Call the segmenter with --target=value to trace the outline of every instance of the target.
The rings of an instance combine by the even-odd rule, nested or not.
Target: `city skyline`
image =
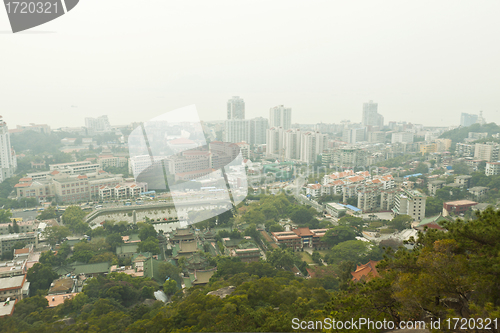
[[[494,43],[500,24],[496,17],[500,3],[486,0],[481,5],[448,1],[403,3],[396,1],[363,1],[359,3],[335,3],[320,1],[309,3],[243,1],[236,4],[229,1],[178,3],[155,3],[155,11],[146,10],[138,4],[125,5],[117,0],[103,2],[88,1],[64,17],[21,34],[0,34],[0,41],[7,52],[3,53],[1,113],[11,126],[29,123],[48,123],[55,128],[66,126],[81,126],[85,118],[107,114],[112,125],[141,121],[184,106],[195,104],[203,121],[226,119],[227,99],[237,95],[245,100],[246,118],[267,117],[268,109],[279,104],[293,108],[295,123],[336,123],[346,118],[360,123],[362,104],[374,99],[386,122],[403,120],[426,125],[459,125],[461,113],[477,113],[482,110],[487,121],[500,123],[500,104],[495,87],[500,86],[500,47]],[[6,13],[0,13],[0,31],[10,30]],[[256,17],[261,23],[257,28],[254,23]]]

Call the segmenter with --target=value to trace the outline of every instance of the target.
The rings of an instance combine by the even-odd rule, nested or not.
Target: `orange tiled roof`
[[[377,265],[379,261],[374,261],[370,260],[367,264],[362,265],[358,265],[355,271],[356,272],[351,272],[352,277],[353,275],[352,281],[358,282],[362,280],[368,281],[374,278],[374,277],[378,277],[380,276],[376,269],[376,265]]]
[[[30,181],[29,183],[25,183],[17,184],[14,186],[15,188],[24,187],[28,187],[32,185],[32,184]]]
[[[293,230],[293,232],[297,234],[299,236],[312,236],[314,235],[313,231],[312,233],[308,227],[303,227],[305,228],[298,228]]]

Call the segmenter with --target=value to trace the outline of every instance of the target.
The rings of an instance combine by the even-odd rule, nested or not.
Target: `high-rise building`
[[[281,127],[285,130],[290,129],[291,127],[291,112],[292,112],[291,108],[286,108],[282,105],[280,105],[270,109],[270,114],[269,119],[270,123],[270,127]]]
[[[477,122],[478,116],[479,115],[464,113],[462,113],[461,116],[460,125],[463,127],[467,127]]]
[[[421,221],[425,216],[426,196],[419,192],[415,190],[408,190],[404,189],[396,195],[395,200],[393,211],[396,215],[408,215],[412,217],[416,221]]]
[[[224,141],[227,142],[236,143],[244,141],[249,143],[250,134],[249,132],[250,128],[248,120],[240,119],[231,119],[225,121],[225,134]]]
[[[312,163],[316,162],[317,156],[324,152],[322,151],[327,148],[327,135],[319,132],[306,132],[302,133],[300,141],[300,161],[308,163]]]
[[[283,153],[282,150],[284,146],[283,143],[283,128],[279,127],[272,127],[267,130],[266,135],[266,155],[269,156],[279,156]]]
[[[273,127],[267,130],[266,147],[266,155],[270,157],[274,157],[282,159],[300,160],[301,162],[312,163],[316,162],[317,156],[323,153],[323,152],[327,147],[327,135],[316,131],[301,132],[300,129],[293,129],[285,130],[280,127]]]
[[[269,127],[269,123],[268,119],[261,117],[256,117],[258,118],[251,119],[250,122],[250,139],[249,143],[252,144],[265,144],[266,142],[266,132]]]
[[[238,143],[243,141],[250,144],[266,144],[266,132],[268,128],[268,120],[261,117],[256,118],[247,120],[243,119],[231,119],[225,121],[225,135],[224,140],[225,142]]]
[[[347,143],[353,144],[359,142],[365,141],[365,136],[366,132],[365,128],[352,128],[348,129],[344,129],[343,133],[343,137],[342,140]]]
[[[111,128],[109,120],[107,115],[104,115],[97,118],[91,118],[89,117],[85,118],[85,125],[87,129],[91,132],[107,132],[111,131]]]
[[[11,145],[10,140],[10,136],[7,125],[3,120],[2,116],[0,116],[0,178],[0,182],[2,182],[8,178],[12,177],[17,167],[17,161],[15,153]]]
[[[368,103],[363,103],[362,124],[364,126],[376,126],[383,127],[384,123],[384,117],[380,114],[378,112],[378,104],[370,100]]]
[[[290,159],[300,159],[301,139],[301,133],[300,129],[295,128],[284,131],[283,136],[284,134],[283,143],[285,150],[285,158]]]
[[[245,104],[243,99],[238,96],[233,96],[232,98],[228,100],[227,105],[227,118],[228,120],[237,119],[245,119]]]
[[[396,142],[405,143],[411,143],[414,141],[414,137],[413,133],[407,132],[399,132],[395,133],[392,133],[391,139],[391,143],[398,143]]]
[[[499,155],[500,145],[496,143],[492,142],[489,142],[484,144],[478,143],[475,144],[474,154],[474,158],[486,161],[487,162],[495,162],[499,159]]]

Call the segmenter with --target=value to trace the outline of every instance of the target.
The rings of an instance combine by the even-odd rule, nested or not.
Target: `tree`
[[[19,233],[20,229],[19,230],[19,226],[15,220],[13,222],[12,229],[13,233]]]
[[[169,278],[176,281],[180,286],[182,281],[181,282],[180,275],[179,277],[180,272],[179,268],[168,262],[161,262],[160,264],[159,271],[159,275],[163,278],[161,279],[165,280]]]
[[[37,218],[39,220],[44,220],[53,219],[57,217],[57,214],[54,206],[49,206],[48,208],[44,209],[41,213]]]
[[[303,207],[299,207],[292,213],[290,217],[294,223],[301,224],[305,224],[309,222],[312,219],[313,215],[309,209]]]
[[[10,218],[12,217],[12,212],[11,214],[10,210],[2,210],[4,209],[0,210],[0,223],[9,223],[11,222]]]
[[[177,290],[177,282],[174,280],[167,280],[163,285],[163,290],[166,295],[173,295]]]
[[[338,244],[333,247],[328,257],[328,264],[338,264],[344,261],[351,261],[357,264],[361,264],[370,259],[381,259],[381,252],[371,244],[371,243],[359,240],[350,240]],[[372,251],[377,251],[373,253]]]
[[[156,238],[157,234],[157,233],[153,225],[141,223],[143,224],[139,225],[139,239],[140,237],[141,241],[144,241],[151,237]]]
[[[62,216],[62,218],[63,224],[67,226],[72,230],[78,225],[79,225],[84,222],[84,220],[86,213],[78,206],[69,206],[65,211]]]
[[[345,216],[341,218],[340,218],[338,222],[339,225],[346,225],[351,226],[356,228],[358,232],[361,232],[363,228],[365,223],[366,223],[363,219],[363,218],[352,216]]]
[[[157,254],[160,252],[159,247],[159,240],[154,237],[150,237],[144,241],[141,241],[138,245],[138,252],[149,252],[153,254]]]
[[[115,252],[116,251],[116,247],[124,243],[122,238],[119,233],[115,233],[108,235],[105,240],[110,245],[111,249],[111,251]]]
[[[415,173],[418,173],[425,174],[429,172],[429,169],[426,163],[421,162],[420,161],[415,169]]]
[[[319,264],[322,265],[321,258],[321,256],[319,252],[317,251],[313,251],[312,255],[312,259],[314,262]]]
[[[461,161],[462,162],[458,162],[452,165],[452,168],[454,172],[454,174],[459,175],[466,175],[470,174],[470,169],[468,165],[465,162]]]
[[[266,252],[267,262],[268,262],[273,266],[278,269],[284,269],[284,268],[292,266],[294,263],[294,259],[292,253],[291,253],[287,250],[283,250],[279,248],[275,249],[271,252]]]
[[[48,227],[44,230],[43,234],[46,238],[52,247],[53,246],[72,234],[71,233],[67,226],[54,226],[52,227]]]
[[[52,270],[51,266],[39,263],[36,263],[28,270],[26,278],[30,283],[30,290],[33,295],[36,295],[38,290],[48,290],[53,280],[57,278],[58,274]]]
[[[443,201],[440,199],[436,197],[428,197],[426,198],[425,215],[427,216],[431,216],[436,215],[442,212],[443,206]]]
[[[412,217],[411,217],[407,215],[397,215],[387,224],[391,227],[400,231],[409,228],[412,221],[413,221]]]
[[[356,235],[355,231],[351,227],[345,226],[335,226],[327,231],[321,239],[321,241],[326,243],[331,247],[343,242],[355,239]]]

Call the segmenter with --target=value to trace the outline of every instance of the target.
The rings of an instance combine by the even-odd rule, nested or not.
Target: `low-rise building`
[[[18,276],[0,278],[0,303],[10,298],[11,301],[17,300],[21,300],[29,295],[29,285],[30,283],[26,281],[26,275],[16,275]]]
[[[446,182],[441,180],[433,180],[428,183],[428,190],[430,195],[435,196],[437,190],[442,188],[445,186]]]
[[[469,192],[476,200],[480,199],[483,195],[485,195],[487,191],[490,188],[486,187],[477,186],[475,187],[469,188]]]
[[[292,229],[292,231],[276,232],[271,233],[273,238],[275,242],[281,245],[282,244],[296,251],[307,247],[316,249],[320,249],[328,247],[325,243],[321,241],[321,237],[323,237],[328,229],[315,229],[311,230],[307,227],[301,228]]]
[[[1,257],[4,253],[12,251],[13,247],[16,243],[21,242],[27,245],[33,245],[36,247],[38,244],[38,238],[37,233],[33,232],[28,233],[20,233],[16,234],[0,235],[0,255]]]
[[[329,215],[330,214],[332,217],[336,218],[343,217],[341,216],[345,215],[347,210],[345,206],[341,204],[333,202],[331,202],[325,204],[325,209]]]
[[[16,223],[19,229],[17,233],[26,233],[33,232],[37,231],[38,221],[21,221]],[[14,233],[13,226],[14,228],[14,223],[13,222],[9,223],[4,223],[0,224],[0,235],[6,235],[11,234],[11,230],[13,234]]]
[[[468,175],[461,175],[455,177],[454,182],[455,184],[459,184],[463,186],[465,188],[469,188],[471,183],[471,180],[472,176]]]
[[[459,200],[455,201],[447,202],[443,203],[443,216],[447,216],[451,213],[460,214],[464,213],[470,208],[473,206],[477,205],[478,203],[473,201],[467,200]]]

